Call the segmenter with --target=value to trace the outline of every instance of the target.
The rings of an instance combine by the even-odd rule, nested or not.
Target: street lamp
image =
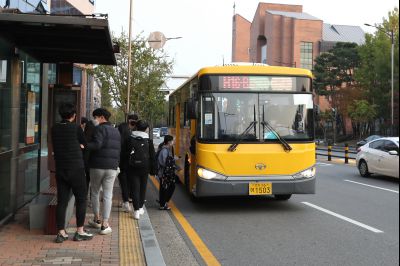
[[[131,80],[131,57],[132,49],[131,45],[132,23],[132,16],[133,0],[130,0],[130,4],[129,23],[129,31],[128,44],[129,48],[128,55],[128,75],[127,94],[126,111],[126,115],[128,115],[130,111],[130,100]]]
[[[390,31],[387,31],[381,27],[365,23],[364,25],[366,26],[373,27],[389,36],[391,40],[391,134],[394,135],[394,32],[392,28]]]

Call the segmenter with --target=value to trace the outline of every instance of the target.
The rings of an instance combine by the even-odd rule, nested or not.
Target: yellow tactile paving
[[[120,261],[120,265],[126,265],[145,266],[146,264],[140,235],[138,221],[134,220],[131,213],[127,213],[120,211],[119,214],[119,241]]]

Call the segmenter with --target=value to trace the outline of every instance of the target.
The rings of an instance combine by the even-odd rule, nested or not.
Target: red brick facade
[[[294,66],[300,67],[300,46],[301,42],[309,42],[313,44],[313,58],[319,55],[319,44],[322,38],[323,21],[315,19],[302,19],[274,14],[268,11],[275,11],[292,12],[302,14],[302,5],[286,5],[280,4],[260,3],[253,19],[251,23],[239,15],[235,15],[233,21],[233,29],[232,62],[253,62],[262,63],[262,46],[267,45],[266,51],[267,57],[266,63],[270,65],[283,66]]]

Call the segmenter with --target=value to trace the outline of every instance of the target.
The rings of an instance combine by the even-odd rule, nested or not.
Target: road
[[[317,193],[313,195],[295,195],[288,201],[281,202],[268,197],[246,198],[222,198],[206,199],[199,203],[192,203],[182,185],[178,185],[173,198],[176,207],[204,243],[207,249],[221,265],[399,265],[399,181],[394,179],[381,177],[361,178],[355,166],[320,162],[317,166]],[[202,257],[203,251],[199,251],[190,239],[194,237],[192,232],[188,234],[183,230],[182,221],[176,218],[175,212],[159,211],[155,201],[158,197],[156,187],[150,181],[146,205],[167,265],[206,265],[205,261]]]

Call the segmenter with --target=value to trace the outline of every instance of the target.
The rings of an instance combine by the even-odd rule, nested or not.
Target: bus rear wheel
[[[280,194],[278,195],[274,195],[275,199],[278,200],[284,201],[285,200],[289,200],[291,198],[292,194]]]

